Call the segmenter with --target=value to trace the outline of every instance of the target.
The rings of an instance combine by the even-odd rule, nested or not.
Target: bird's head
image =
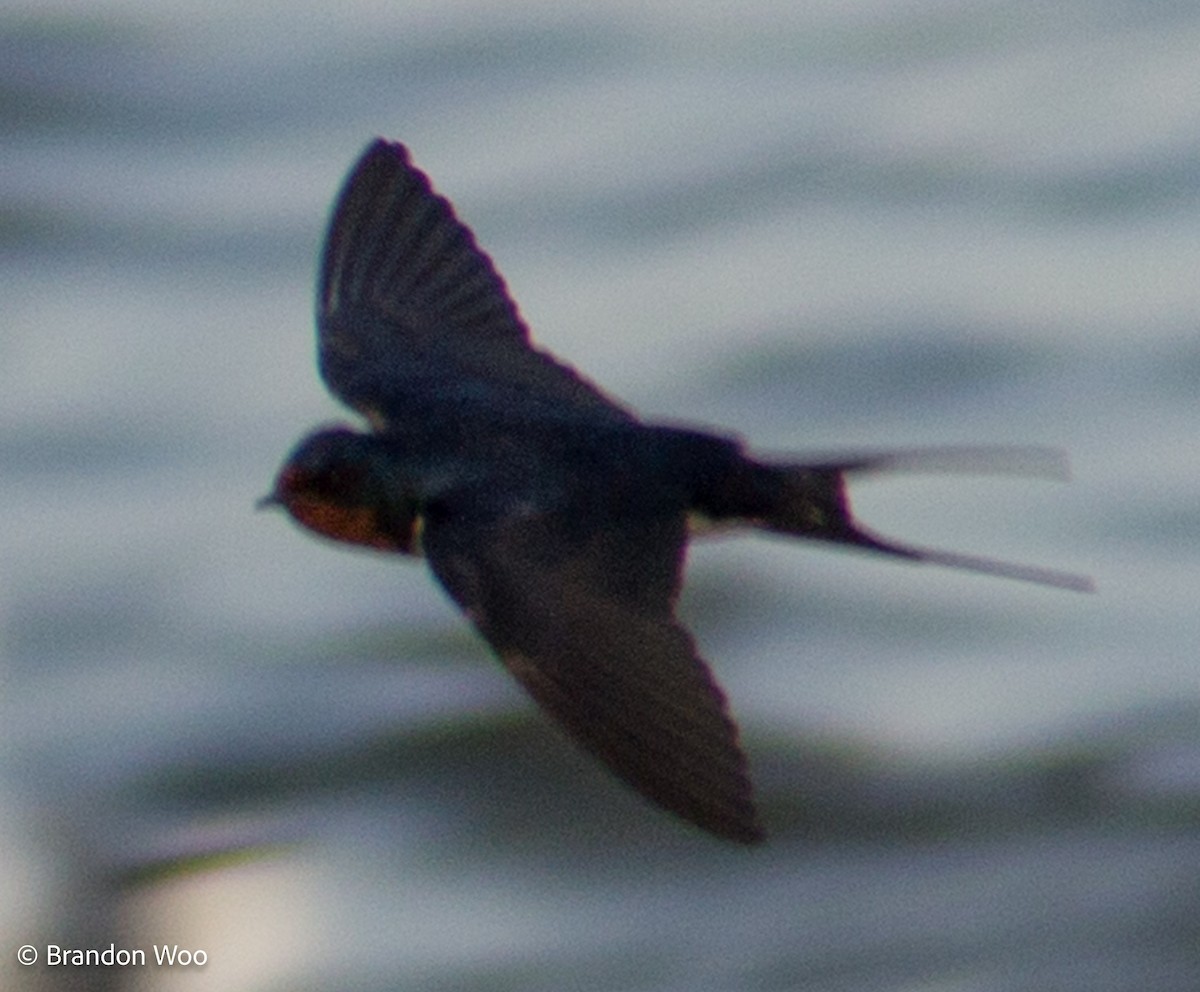
[[[329,539],[385,551],[419,554],[419,507],[414,495],[393,470],[386,444],[377,437],[339,426],[320,429],[303,440],[291,453],[277,475],[272,491],[257,503],[258,508],[281,506],[299,525]]]

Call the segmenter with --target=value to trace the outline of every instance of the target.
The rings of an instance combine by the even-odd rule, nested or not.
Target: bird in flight
[[[689,536],[703,522],[758,530],[1079,590],[1091,588],[1087,578],[904,545],[870,533],[852,515],[846,492],[847,475],[875,470],[971,463],[988,467],[1045,468],[1053,455],[1028,449],[953,449],[883,453],[792,463],[755,458],[735,438],[644,422],[571,368],[537,347],[491,259],[399,143],[378,139],[368,146],[347,177],[334,208],[321,260],[316,307],[320,373],[333,393],[367,420],[369,431],[329,426],[310,434],[290,453],[264,503],[282,506],[301,526],[327,538],[384,551],[426,557],[433,574],[526,691],[570,736],[643,796],[716,836],[750,845],[763,839],[747,764],[724,694],[675,612]]]

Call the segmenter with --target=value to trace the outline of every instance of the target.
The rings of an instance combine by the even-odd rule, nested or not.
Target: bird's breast
[[[420,515],[412,514],[401,520],[386,520],[376,508],[365,505],[344,506],[333,501],[310,497],[302,497],[288,501],[287,510],[300,525],[328,539],[381,551],[421,557],[421,539],[424,520]]]

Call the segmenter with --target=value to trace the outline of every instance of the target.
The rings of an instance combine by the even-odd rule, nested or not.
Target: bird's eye
[[[337,499],[360,488],[362,483],[362,472],[360,468],[343,463],[335,463],[315,466],[293,466],[285,471],[281,481],[281,489],[299,496],[306,496],[321,499]]]
[[[327,467],[323,472],[316,475],[313,480],[314,488],[322,494],[328,496],[342,496],[356,492],[361,489],[364,479],[364,474],[361,467],[348,464],[344,462]]]

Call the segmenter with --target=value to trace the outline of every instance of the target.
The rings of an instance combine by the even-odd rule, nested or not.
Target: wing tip
[[[411,165],[411,156],[407,146],[400,142],[381,136],[377,136],[368,143],[360,157],[360,163],[381,157],[397,160],[407,165]]]

